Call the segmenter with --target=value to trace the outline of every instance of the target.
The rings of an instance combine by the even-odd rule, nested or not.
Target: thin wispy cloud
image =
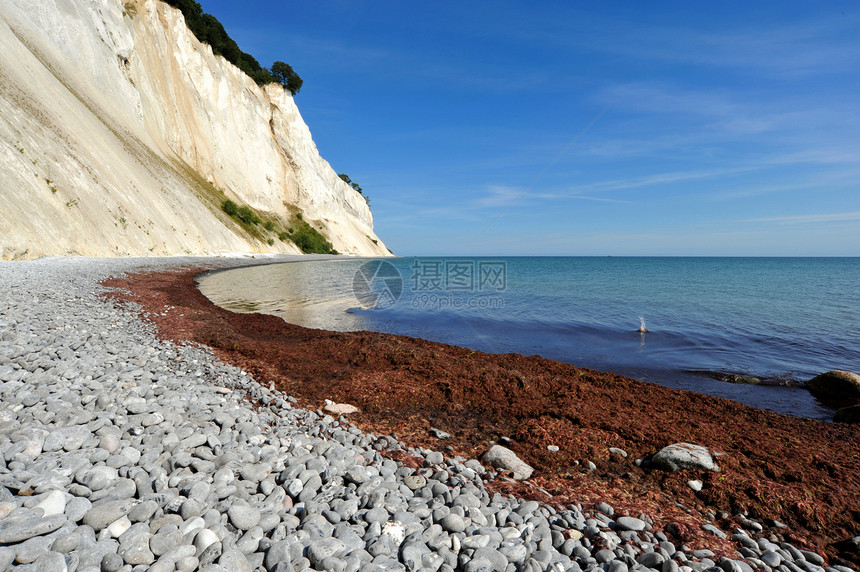
[[[618,17],[595,24],[593,18],[583,18],[590,26],[572,30],[558,29],[545,36],[558,45],[585,51],[621,56],[636,61],[647,61],[702,66],[741,73],[796,79],[813,76],[844,72],[860,65],[860,47],[855,40],[860,21],[857,15],[836,14],[832,16],[804,22],[784,21],[774,18],[767,22],[756,21],[754,28],[741,18],[726,22],[724,32],[704,31],[688,25],[644,25],[638,17],[627,20]],[[616,41],[623,36],[624,42]]]
[[[837,189],[855,186],[860,177],[860,168],[854,168],[842,169],[835,169],[828,172],[805,173],[800,181],[793,177],[782,183],[768,184],[759,182],[753,183],[746,183],[740,188],[734,187],[730,190],[713,193],[709,198],[714,201],[727,201],[757,197],[764,195],[783,193],[793,193],[799,191],[821,192],[826,189]],[[860,162],[854,164],[860,165]]]
[[[796,215],[791,215],[745,219],[737,221],[743,223],[770,223],[793,224],[808,224],[827,223],[834,222],[860,220],[860,211],[852,211],[854,212],[831,213]]]
[[[785,101],[777,103],[769,101],[748,101],[741,106],[738,113],[708,127],[722,131],[729,135],[740,136],[753,136],[762,134],[779,132],[789,136],[794,133],[801,133],[807,135],[813,133],[825,134],[831,139],[842,134],[855,134],[860,126],[860,116],[855,109],[840,109],[835,106],[828,108],[823,107],[821,101],[807,101]]]
[[[604,138],[594,141],[590,141],[578,150],[578,154],[591,157],[615,159],[631,157],[644,156],[684,147],[692,139],[688,137],[672,136],[664,136],[642,139],[630,135],[622,138]]]
[[[767,162],[773,165],[788,165],[802,163],[833,164],[848,164],[854,166],[860,164],[860,146],[853,142],[853,144],[812,148],[799,150],[793,153],[778,155],[768,159]]]
[[[860,127],[860,114],[855,107],[849,107],[836,103],[826,106],[818,99],[807,99],[799,96],[785,97],[779,100],[755,94],[745,93],[743,89],[725,90],[712,90],[692,89],[685,86],[656,81],[610,85],[592,95],[595,102],[621,113],[638,113],[672,115],[677,117],[686,116],[687,120],[701,119],[700,127],[712,132],[734,137],[746,137],[776,132],[793,133],[817,132],[831,134],[849,131],[856,134],[856,128]],[[675,135],[675,140],[691,142],[695,140],[695,135],[686,137]],[[711,134],[697,133],[698,137]]]
[[[756,170],[759,167],[736,167],[727,168],[692,171],[662,173],[629,179],[619,179],[572,187],[572,193],[577,194],[584,192],[603,192],[666,185],[697,180],[722,178]]]
[[[722,94],[714,91],[688,89],[678,86],[671,86],[658,82],[637,82],[611,85],[595,94],[595,98],[599,104],[625,112],[633,112],[704,115],[722,117],[733,116],[739,112],[739,108],[728,93]]]
[[[805,24],[783,25],[776,23],[763,29],[734,31],[723,33],[698,33],[694,31],[683,31],[672,36],[676,47],[686,46],[674,54],[663,52],[664,57],[727,68],[752,70],[795,78],[839,72],[856,67],[860,62],[860,49],[852,37],[858,26],[857,17],[837,17],[829,20]]]
[[[526,203],[524,202],[532,203],[536,201],[547,200],[557,200],[562,196],[554,193],[533,192],[520,188],[501,186],[490,186],[487,190],[487,194],[475,201],[475,205],[484,208],[494,208],[507,207],[513,202]]]
[[[800,190],[807,190],[820,188],[821,182],[807,182],[800,184],[756,185],[740,189],[712,194],[709,198],[715,201],[721,201],[743,199],[771,194],[792,192]]]
[[[823,167],[860,164],[860,145],[856,134],[860,131],[860,114],[857,109],[840,104],[825,106],[820,97],[793,95],[770,100],[759,95],[752,96],[741,91],[707,94],[697,89],[687,90],[654,82],[612,85],[595,95],[597,101],[618,113],[637,116],[635,121],[628,121],[621,133],[591,142],[579,154],[621,160],[625,157],[654,157],[656,165],[678,160],[704,162],[715,166],[741,163],[743,171],[766,170],[781,166],[795,167],[801,163]],[[645,139],[643,135],[651,134],[659,121],[659,136]],[[641,181],[633,181],[633,185],[647,185],[653,182],[646,178]],[[664,179],[658,178],[655,183],[674,182],[671,175]],[[611,189],[613,185],[602,185]]]
[[[524,193],[523,189],[501,186],[491,186],[487,188],[487,194],[477,199],[474,203],[481,207],[505,207]]]
[[[608,203],[623,204],[630,204],[632,201],[627,200],[610,198],[606,197],[597,197],[578,194],[571,195],[559,195],[560,199],[562,197],[567,199],[582,200],[588,201]]]
[[[553,192],[530,192],[519,188],[498,186],[490,186],[486,195],[476,200],[475,205],[482,208],[498,208],[507,207],[513,203],[524,205],[531,205],[543,201],[562,201],[578,200],[609,203],[627,203],[631,201],[606,197],[600,197],[568,192],[564,190]]]

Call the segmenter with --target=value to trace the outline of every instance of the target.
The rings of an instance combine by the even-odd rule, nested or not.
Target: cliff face
[[[231,64],[200,43],[186,27],[181,12],[157,0],[1,0],[0,5],[0,254],[4,258],[27,258],[47,255],[134,256],[242,252],[299,252],[295,245],[257,227],[254,236],[219,210],[224,198],[248,205],[286,227],[291,216],[299,211],[344,254],[387,255],[388,251],[373,231],[371,213],[363,197],[341,181],[319,153],[291,95],[277,84],[261,88]]]

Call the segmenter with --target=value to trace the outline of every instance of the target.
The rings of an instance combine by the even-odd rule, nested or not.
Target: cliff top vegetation
[[[303,81],[289,64],[279,61],[274,62],[271,69],[261,66],[257,60],[251,55],[242,51],[237,44],[227,33],[223,26],[213,15],[203,12],[201,4],[193,0],[163,0],[168,4],[180,10],[185,18],[186,24],[198,40],[211,46],[215,55],[220,55],[235,65],[259,85],[264,85],[270,83],[279,83],[293,95],[297,94],[301,88]]]

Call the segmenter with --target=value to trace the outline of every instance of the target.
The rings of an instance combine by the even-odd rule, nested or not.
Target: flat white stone
[[[712,471],[719,471],[719,468],[709,450],[705,447],[688,443],[678,443],[667,446],[653,456],[652,463],[656,468],[672,472],[687,469],[692,469]]]
[[[57,490],[48,492],[45,496],[36,506],[36,508],[41,508],[44,512],[44,516],[50,516],[64,513],[66,504],[66,497],[64,493]]]
[[[323,408],[323,412],[331,415],[346,415],[360,412],[359,408],[353,405],[344,403],[334,403],[328,404]]]
[[[511,471],[515,480],[524,480],[529,478],[532,474],[534,469],[522,460],[511,450],[500,445],[494,445],[484,454],[482,458],[485,463],[495,467]]]
[[[118,538],[133,525],[127,516],[124,516],[110,524],[106,529],[110,534],[111,538]]]

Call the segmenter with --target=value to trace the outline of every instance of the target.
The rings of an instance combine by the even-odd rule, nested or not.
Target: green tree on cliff
[[[290,66],[283,62],[275,62],[270,70],[261,66],[257,60],[251,55],[242,51],[234,40],[229,36],[221,23],[212,15],[204,12],[200,3],[194,0],[164,0],[169,4],[181,10],[187,25],[197,39],[211,46],[214,54],[221,55],[238,67],[258,84],[263,85],[274,81],[281,84],[294,95],[298,93],[303,82]]]
[[[303,84],[303,81],[288,63],[277,61],[272,64],[270,72],[273,78],[287,89],[292,95],[296,95],[300,90]]]
[[[338,175],[340,179],[349,185],[356,191],[363,196],[368,204],[371,202],[368,196],[364,195],[363,190],[356,182],[352,181],[348,175],[342,173]]]

